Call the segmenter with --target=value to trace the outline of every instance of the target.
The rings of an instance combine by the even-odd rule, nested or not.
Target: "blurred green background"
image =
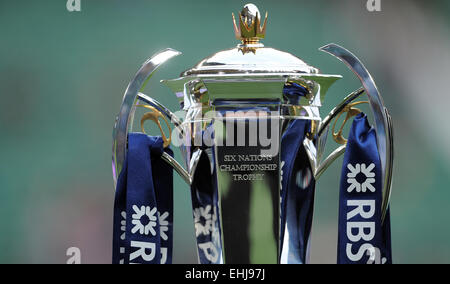
[[[231,12],[238,12],[246,2],[234,0],[230,1],[157,1],[81,0],[81,12],[67,12],[66,0],[50,1],[11,1],[0,0],[0,206],[0,263],[66,263],[66,249],[75,246],[81,249],[83,263],[111,263],[113,188],[111,169],[111,132],[126,86],[142,63],[154,53],[168,47],[182,51],[184,55],[172,60],[156,74],[146,92],[173,110],[178,110],[175,96],[157,82],[164,78],[172,78],[210,54],[236,45],[231,22]],[[392,201],[392,225],[394,263],[450,263],[449,189],[450,179],[450,130],[447,122],[450,118],[448,89],[446,85],[450,77],[450,1],[382,1],[382,12],[369,13],[366,8],[366,0],[328,1],[253,1],[262,12],[269,11],[266,45],[293,53],[325,73],[341,74],[345,77],[330,90],[322,111],[324,115],[348,93],[359,87],[358,81],[345,66],[330,56],[318,51],[318,47],[334,42],[344,46],[362,58],[375,79],[394,119],[396,155]],[[336,258],[338,189],[341,159],[318,182],[315,216],[312,239],[312,263],[334,263]],[[175,179],[175,262],[195,262],[194,237],[188,189],[179,177]]]

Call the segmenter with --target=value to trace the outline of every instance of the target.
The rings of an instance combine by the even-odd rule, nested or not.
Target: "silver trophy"
[[[127,136],[132,126],[137,106],[150,110],[141,119],[141,124],[149,119],[157,123],[162,132],[160,118],[173,127],[170,135],[163,135],[166,148],[176,138],[184,160],[181,164],[166,153],[162,157],[191,187],[193,197],[201,194],[195,185],[197,176],[210,176],[215,186],[215,197],[211,208],[205,209],[214,221],[209,223],[208,229],[212,236],[207,244],[197,239],[198,252],[208,257],[199,257],[200,263],[308,263],[311,223],[296,224],[303,228],[294,233],[286,229],[281,240],[280,201],[282,166],[280,158],[281,142],[287,124],[295,120],[306,120],[310,122],[310,129],[303,141],[304,151],[300,152],[310,174],[309,178],[317,180],[332,163],[346,151],[346,141],[342,134],[342,126],[338,133],[334,131],[338,117],[347,113],[346,121],[358,112],[356,99],[366,94],[373,114],[383,173],[383,219],[387,210],[390,197],[393,157],[392,124],[391,119],[373,79],[360,60],[347,50],[335,44],[325,45],[321,50],[334,56],[347,65],[361,81],[362,87],[350,94],[324,118],[320,114],[320,108],[330,86],[342,77],[338,75],[321,74],[317,68],[311,66],[292,54],[264,46],[261,41],[265,36],[267,21],[267,12],[263,23],[258,7],[248,3],[233,20],[236,37],[242,42],[234,48],[218,52],[204,59],[194,67],[182,73],[179,78],[161,81],[175,93],[182,111],[173,112],[143,92],[146,83],[159,66],[182,53],[172,49],[167,49],[154,55],[144,63],[126,89],[113,132],[113,176],[116,183],[127,153]],[[283,88],[295,83],[306,90],[304,96],[294,98],[283,95]],[[331,127],[334,139],[340,146],[324,158],[324,148]],[[308,208],[290,208],[298,218]],[[199,214],[199,208],[193,208],[195,222],[200,222]],[[207,159],[209,167],[199,169],[199,164]],[[261,137],[267,138],[270,143],[258,141]]]

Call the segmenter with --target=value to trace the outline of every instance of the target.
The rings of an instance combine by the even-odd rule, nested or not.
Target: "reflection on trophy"
[[[181,73],[179,78],[161,81],[176,95],[181,109],[173,112],[142,91],[149,78],[165,62],[182,53],[172,49],[167,49],[147,59],[126,90],[113,132],[113,174],[116,183],[127,159],[129,132],[133,124],[136,107],[141,107],[148,112],[139,120],[142,126],[147,119],[155,122],[160,130],[164,148],[177,147],[181,150],[183,162],[179,163],[168,152],[163,152],[160,158],[180,175],[190,187],[199,263],[308,263],[315,188],[315,183],[333,162],[347,151],[349,156],[350,139],[359,139],[358,135],[344,138],[344,124],[352,119],[362,117],[359,98],[367,96],[372,113],[376,162],[350,162],[342,168],[346,171],[342,183],[349,194],[380,194],[379,203],[359,203],[351,198],[343,205],[348,205],[346,233],[350,240],[344,247],[350,259],[366,256],[373,262],[384,259],[375,246],[370,245],[369,235],[377,239],[378,229],[359,220],[352,222],[352,218],[378,218],[375,223],[383,226],[387,221],[392,176],[393,154],[392,121],[371,75],[357,57],[338,45],[330,44],[319,49],[341,60],[360,79],[362,87],[348,95],[327,116],[321,116],[320,109],[331,86],[342,77],[338,75],[323,74],[294,55],[264,45],[262,41],[266,35],[267,15],[263,18],[256,5],[248,4],[233,19],[235,34],[240,43],[234,48],[218,52],[200,61],[196,66]],[[331,129],[333,141],[340,146],[325,156],[325,145]],[[162,131],[161,121],[166,123],[170,133]],[[336,124],[340,117],[344,117],[342,127]]]

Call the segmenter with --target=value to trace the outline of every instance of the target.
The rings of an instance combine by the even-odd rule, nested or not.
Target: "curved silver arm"
[[[383,190],[383,203],[382,208],[383,217],[382,221],[384,221],[384,217],[388,207],[390,195],[392,179],[393,161],[393,129],[391,120],[387,110],[384,105],[383,100],[371,75],[359,59],[349,51],[342,47],[335,44],[330,44],[320,48],[320,50],[333,55],[347,65],[356,75],[360,80],[368,96],[370,104],[375,120],[375,127],[377,135],[377,144],[380,156],[382,170]]]
[[[314,143],[313,138],[306,138],[303,142],[308,158],[310,162],[311,168],[315,179],[318,180],[328,167],[338,158],[345,153],[346,145],[341,146],[335,150],[324,160],[321,159],[323,154],[327,138],[330,123],[334,120],[341,111],[347,106],[364,93],[364,89],[362,87],[345,97],[343,101],[334,108],[330,112],[322,122],[319,126],[317,137],[317,141],[318,142]]]
[[[178,117],[162,104],[148,96],[142,93],[138,93],[138,99],[152,106],[158,110],[168,118],[174,125],[176,130],[180,132],[181,135],[185,134],[184,133],[182,126],[182,122]]]
[[[388,158],[387,163],[390,167],[388,169],[385,187],[385,198],[383,198],[382,209],[382,222],[384,222],[389,205],[392,187],[393,172],[394,150],[394,146],[393,139],[394,135],[393,124],[392,119],[387,109],[386,108],[386,113],[388,120],[388,136],[391,142],[390,145],[390,150],[389,154],[390,154]]]
[[[330,165],[342,155],[345,153],[346,149],[346,145],[342,145],[336,149],[322,162],[317,166],[315,173],[315,178],[316,180],[319,179],[322,174],[327,170]]]
[[[113,151],[112,162],[114,185],[116,186],[118,176],[123,166],[125,159],[127,148],[127,135],[134,116],[135,105],[138,99],[138,93],[144,89],[146,84],[150,78],[158,68],[160,66],[165,62],[170,59],[181,54],[180,52],[172,49],[167,49],[154,55],[144,63],[126,89],[121,107],[118,115],[117,115],[113,131]],[[166,159],[170,160],[167,156]]]
[[[171,156],[165,152],[164,152],[161,157],[163,160],[173,167],[173,168],[183,179],[188,185],[191,185],[192,183],[192,179],[191,177],[185,169]]]
[[[341,103],[331,110],[329,114],[325,118],[319,126],[318,135],[320,137],[322,136],[324,132],[328,127],[331,122],[344,108],[364,93],[364,90],[365,89],[361,88],[353,92],[346,97],[344,99]]]

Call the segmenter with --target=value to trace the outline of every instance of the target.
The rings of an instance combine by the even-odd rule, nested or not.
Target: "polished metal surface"
[[[190,158],[189,172],[189,176],[193,176],[196,170],[202,154],[203,152],[204,151],[200,149],[196,149],[193,153],[191,159]],[[191,184],[190,182],[189,184]]]
[[[322,162],[317,166],[315,171],[314,174],[315,179],[318,180],[325,171],[325,170],[329,168],[333,162],[337,160],[340,156],[344,154],[346,149],[346,145],[342,145],[336,149]]]
[[[343,109],[348,105],[358,98],[364,93],[364,90],[365,89],[361,88],[353,92],[343,99],[343,101],[333,108],[330,112],[323,120],[319,127],[318,134],[319,137],[321,137],[330,124]]]
[[[250,27],[255,24],[256,20],[261,17],[259,16],[261,15],[258,8],[253,4],[245,4],[240,14],[244,22],[245,24],[246,22],[247,27]]]
[[[233,140],[239,139],[234,133],[234,129],[242,129],[247,140],[251,135],[258,137],[264,127],[266,131],[269,127],[271,133],[277,133],[275,139],[280,139],[280,121],[273,118],[263,118],[271,122],[264,126],[252,127],[252,123],[262,119],[256,119],[246,118],[238,120],[226,117],[220,129],[223,129],[223,135],[216,137],[216,143],[214,149],[217,172],[216,174],[220,208],[222,247],[218,250],[223,251],[223,261],[227,264],[274,264],[278,263],[280,236],[279,238],[280,215],[280,183],[281,173],[279,169],[280,157],[279,150],[273,155],[266,155],[262,156],[263,146],[244,142],[240,146],[238,142],[229,146],[224,142],[218,141],[228,139],[230,134]],[[266,111],[280,111],[279,103]],[[220,112],[229,105],[215,106]],[[240,166],[254,168],[250,170],[240,169]]]
[[[360,60],[354,55],[346,49],[335,44],[329,44],[319,49],[334,56],[347,65],[357,76],[360,80],[368,96],[370,104],[375,120],[375,128],[377,135],[377,144],[381,162],[383,181],[383,215],[388,207],[390,195],[390,189],[391,185],[390,178],[393,166],[391,158],[393,147],[392,134],[391,136],[392,126],[389,122],[387,110],[384,105],[383,100],[372,77]]]
[[[313,74],[281,73],[248,73],[244,74],[201,74],[194,76],[182,77],[170,80],[163,80],[162,83],[169,87],[176,95],[180,103],[184,105],[183,109],[187,109],[198,106],[207,107],[212,105],[214,100],[218,99],[229,100],[234,99],[238,100],[251,99],[276,99],[286,104],[291,104],[294,106],[304,106],[321,107],[329,88],[338,80],[343,77],[339,75]],[[290,83],[296,83],[304,85],[308,88],[309,92],[308,96],[302,97],[296,102],[286,100],[282,92],[284,86]],[[314,115],[320,117],[317,110]],[[186,90],[187,86],[191,90]]]
[[[171,156],[165,152],[163,152],[162,157],[163,160],[173,167],[173,168],[183,179],[187,184],[191,184],[192,182],[192,178],[184,168]]]
[[[320,70],[309,65],[299,58],[289,53],[272,48],[267,47],[259,48],[253,53],[244,53],[237,47],[216,53],[202,60],[194,67],[182,73],[181,77],[200,75],[229,75],[238,74],[242,75],[251,74],[266,74],[268,73],[287,74],[291,73],[296,74],[318,74]]]
[[[131,124],[137,98],[139,92],[143,90],[148,80],[161,64],[182,53],[172,49],[167,49],[158,53],[146,61],[129,84],[125,92],[120,110],[115,122],[113,133],[113,155],[112,159],[114,184],[116,187],[117,180],[124,163],[127,149],[127,136],[129,128]]]
[[[183,132],[182,122],[176,115],[163,105],[157,101],[142,93],[138,93],[138,100],[156,108],[158,110],[168,118],[169,118],[171,123],[175,126],[175,130],[182,136],[184,136],[184,130]],[[180,175],[187,184],[191,184],[192,180],[191,176],[175,159],[165,152],[162,155],[162,159],[172,166],[176,172]]]
[[[343,101],[330,111],[330,112],[320,124],[316,137],[306,137],[303,143],[305,148],[308,159],[309,159],[313,174],[317,181],[327,168],[338,158],[345,153],[346,145],[341,146],[334,150],[326,159],[322,161],[323,152],[324,152],[330,124],[342,111],[356,99],[360,97],[364,93],[364,89],[361,88],[353,92],[343,99]],[[313,139],[317,139],[317,142],[314,142]]]
[[[154,107],[157,109],[168,118],[172,124],[174,124],[176,130],[180,132],[181,135],[183,135],[182,122],[176,115],[163,105],[161,104],[157,101],[146,95],[142,93],[138,93],[138,100]]]
[[[387,169],[386,190],[385,195],[383,199],[382,208],[382,222],[384,223],[387,212],[389,207],[389,203],[392,189],[393,171],[394,155],[394,135],[393,124],[392,119],[387,109],[385,109],[386,114],[388,121],[388,138],[390,142],[389,144],[390,146],[389,156],[386,164],[388,165]]]
[[[258,8],[253,4],[246,4],[238,15],[239,25],[236,24],[236,19],[233,12],[232,16],[235,34],[237,39],[241,40],[242,44],[240,46],[242,52],[253,52],[262,45],[259,45],[259,40],[265,37],[268,16],[267,11],[265,18],[264,23],[261,27],[261,15]]]

